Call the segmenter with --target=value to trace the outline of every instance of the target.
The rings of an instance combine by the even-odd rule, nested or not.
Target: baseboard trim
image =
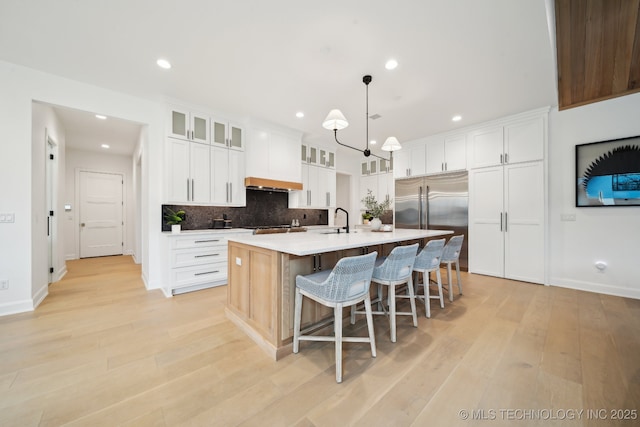
[[[56,282],[61,280],[67,273],[67,269],[66,264],[55,274],[53,282]]]
[[[619,288],[620,287],[587,282],[565,279],[550,278],[550,285],[560,287],[597,293],[615,296],[637,299],[640,299],[640,289]]]
[[[34,310],[33,300],[22,300],[22,301],[0,304],[0,316],[4,316],[32,311]]]
[[[48,294],[48,284],[40,288],[33,297],[32,308],[34,311],[36,307],[38,307],[41,302],[45,299]]]

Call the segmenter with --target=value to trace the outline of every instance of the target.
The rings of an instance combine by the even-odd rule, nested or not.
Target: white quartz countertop
[[[453,234],[453,231],[441,230],[395,229],[389,232],[377,232],[358,230],[357,232],[324,234],[304,232],[290,233],[228,236],[229,241],[240,243],[299,256],[303,256],[334,251],[409,240],[442,236]]]

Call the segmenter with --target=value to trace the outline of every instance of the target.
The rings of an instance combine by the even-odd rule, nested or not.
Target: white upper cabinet
[[[424,143],[411,147],[403,147],[403,149],[394,153],[394,159],[393,174],[395,178],[402,178],[422,175],[426,174],[426,144]]]
[[[335,160],[336,154],[334,150],[330,150],[319,146],[319,165],[330,168],[335,169]]]
[[[455,136],[448,136],[442,139],[429,140],[426,145],[426,173],[429,174],[447,172],[451,171],[466,170],[467,164],[466,135],[459,135]]]
[[[233,150],[244,151],[244,131],[243,127],[239,125],[220,118],[211,118],[211,144],[217,146],[223,146]]]
[[[503,125],[494,126],[476,131],[471,134],[472,153],[471,158],[471,168],[476,168],[540,160],[544,158],[545,129],[544,117],[538,116],[533,118],[518,120]]]
[[[506,163],[518,163],[527,161],[542,160],[544,157],[544,121],[543,117],[538,117],[532,120],[525,120],[506,125],[504,129]]]
[[[209,196],[210,174],[209,152],[210,146],[207,144],[203,144],[172,138],[168,138],[167,145],[169,152],[169,171],[168,175],[169,185],[169,191],[168,200],[172,202],[209,202]]]
[[[246,206],[246,189],[244,185],[245,171],[245,156],[243,152],[222,147],[211,146],[211,190],[210,199],[211,203],[218,205],[231,206]]]
[[[361,162],[361,175],[364,176],[370,175],[374,175],[378,173],[378,159],[376,158],[369,158]]]
[[[378,161],[378,165],[379,165],[378,169],[380,173],[385,173],[392,172],[393,170],[393,165],[394,161],[393,157],[390,157],[390,159],[379,159]]]
[[[314,165],[320,165],[320,158],[319,151],[318,147],[313,146],[303,143],[302,143],[300,147],[301,157],[301,162]]]
[[[178,138],[201,143],[209,143],[209,119],[207,115],[178,108],[170,108],[168,121],[169,125],[168,133],[170,137]]]

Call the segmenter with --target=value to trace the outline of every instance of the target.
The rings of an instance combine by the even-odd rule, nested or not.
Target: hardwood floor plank
[[[374,318],[378,357],[372,358],[367,344],[345,343],[343,353],[344,383],[335,383],[334,343],[302,342],[300,352],[275,362],[225,317],[226,290],[224,286],[167,298],[159,291],[147,291],[140,279],[140,269],[128,256],[69,261],[67,277],[50,287],[50,294],[34,312],[0,317],[0,402],[0,426],[116,425],[133,426],[317,426],[497,426],[508,425],[547,426],[635,425],[607,419],[513,420],[496,413],[495,420],[481,419],[491,409],[549,410],[554,409],[640,409],[640,301],[462,273],[464,295],[456,295],[453,304],[446,300],[444,310],[432,301],[432,319],[424,318],[424,305],[419,305],[418,329],[412,326],[409,317],[398,318],[398,343],[390,343],[388,318],[380,316]],[[345,325],[345,333],[366,336],[365,322],[360,318],[355,326]],[[474,411],[472,419],[461,419],[460,410]]]

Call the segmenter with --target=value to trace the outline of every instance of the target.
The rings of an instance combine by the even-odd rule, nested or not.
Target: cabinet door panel
[[[444,171],[445,154],[445,150],[444,141],[440,140],[429,141],[426,145],[426,173],[438,173]]]
[[[244,132],[242,127],[233,124],[229,124],[229,128],[228,143],[229,148],[236,150],[244,150]]]
[[[544,185],[543,166],[542,162],[520,164],[505,166],[505,210],[507,214],[507,221],[505,235],[505,277],[513,279],[537,283],[544,283]]]
[[[508,156],[507,163],[515,163],[529,161],[542,160],[544,155],[544,121],[541,116],[532,120],[529,120],[505,126],[505,151]]]
[[[424,175],[426,172],[426,148],[425,144],[420,146],[414,147],[411,151],[411,155],[410,172],[412,176]]]
[[[475,170],[470,173],[469,210],[469,271],[474,273],[485,274],[502,277],[504,273],[504,238],[502,229],[504,220],[503,211],[503,166],[491,168]]]
[[[229,189],[228,185],[229,167],[229,150],[219,147],[211,147],[211,202],[218,204],[227,204],[229,199]]]
[[[466,136],[464,135],[453,137],[445,138],[444,144],[445,162],[445,170],[450,171],[465,170],[467,167],[467,157]]]
[[[169,150],[169,157],[168,161],[169,173],[169,191],[168,200],[178,202],[185,202],[189,201],[188,196],[190,193],[189,155],[189,142],[185,140],[181,140],[169,138],[167,143]]]
[[[472,135],[472,163],[471,167],[475,168],[499,165],[502,163],[501,158],[503,154],[503,127],[498,127],[484,130]]]
[[[191,119],[191,124],[192,140],[196,142],[205,143],[209,143],[209,123],[208,119],[206,115],[192,114]]]
[[[212,120],[212,132],[211,143],[215,145],[222,146],[227,146],[227,126],[225,122],[217,120]]]
[[[191,195],[191,201],[198,202],[209,202],[210,198],[210,165],[209,161],[210,153],[210,147],[211,146],[192,142],[190,145],[191,152],[190,153]]]
[[[245,156],[244,152],[229,150],[228,155],[228,163],[229,173],[228,180],[230,185],[229,192],[229,203],[235,206],[246,206],[246,189],[244,185],[245,169]]]
[[[172,109],[170,112],[170,126],[169,133],[171,137],[186,139],[188,139],[189,123],[189,113],[182,110]]]

